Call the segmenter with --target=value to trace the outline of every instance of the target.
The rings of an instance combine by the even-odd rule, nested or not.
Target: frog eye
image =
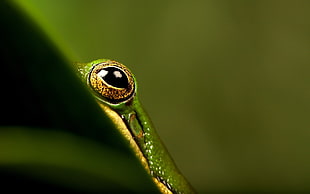
[[[94,65],[89,74],[88,82],[91,87],[98,95],[101,99],[110,103],[115,104],[127,101],[134,95],[135,91],[135,85],[134,78],[131,72],[123,65],[115,61],[108,61]]]

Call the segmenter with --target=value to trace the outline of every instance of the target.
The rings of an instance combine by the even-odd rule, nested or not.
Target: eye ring
[[[100,99],[106,102],[113,104],[117,104],[128,101],[134,96],[135,92],[135,79],[133,75],[126,66],[122,65],[122,64],[115,61],[111,61],[110,60],[99,64],[95,64],[90,71],[88,77],[88,83],[95,92]]]

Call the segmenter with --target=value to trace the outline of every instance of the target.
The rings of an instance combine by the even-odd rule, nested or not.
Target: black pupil
[[[102,69],[103,73],[99,73],[102,75],[99,75],[106,83],[114,87],[121,88],[127,88],[128,86],[128,81],[127,77],[123,71],[122,70],[115,67],[107,67]]]

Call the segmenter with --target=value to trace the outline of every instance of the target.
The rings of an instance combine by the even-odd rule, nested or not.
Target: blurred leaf
[[[106,146],[103,146],[91,140],[68,133],[57,131],[47,131],[43,129],[35,129],[19,127],[2,127],[0,130],[0,147],[3,148],[0,157],[0,165],[8,170],[15,170],[22,174],[27,174],[32,178],[36,178],[54,183],[61,184],[74,189],[79,189],[93,191],[108,191],[106,190],[122,191],[122,189],[128,189],[132,191],[140,191],[147,190],[147,180],[140,180],[140,176],[135,176],[137,169],[133,168],[128,168],[128,166],[135,166],[135,160],[123,153],[115,151]]]
[[[99,108],[88,90],[81,82],[66,59],[44,34],[19,10],[9,1],[0,1],[0,24],[3,28],[0,40],[1,44],[0,50],[2,62],[1,67],[1,114],[0,125],[5,126],[0,129],[1,148],[0,165],[2,183],[5,179],[5,185],[25,183],[30,191],[41,187],[51,189],[60,188],[58,184],[74,186],[74,191],[79,188],[104,191],[116,188],[116,191],[156,191],[150,180],[115,128]],[[33,180],[29,177],[37,177]],[[8,126],[19,126],[14,128]]]

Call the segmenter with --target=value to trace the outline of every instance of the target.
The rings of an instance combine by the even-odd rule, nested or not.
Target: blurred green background
[[[222,0],[153,1],[133,0],[129,1],[85,0],[56,0],[52,1],[30,0],[26,1],[16,0],[59,46],[71,61],[87,62],[99,58],[108,58],[117,60],[130,67],[138,79],[140,99],[151,117],[162,139],[181,170],[199,192],[216,191],[310,191],[310,186],[310,102],[310,75],[310,1],[305,0],[291,1],[272,1]]]

